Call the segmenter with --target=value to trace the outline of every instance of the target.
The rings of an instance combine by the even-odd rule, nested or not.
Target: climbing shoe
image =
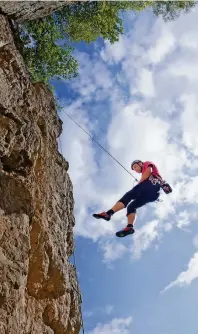
[[[103,212],[98,214],[93,214],[93,218],[94,217],[97,219],[103,219],[107,221],[109,221],[111,218],[112,217],[105,212]]]
[[[124,237],[131,234],[135,233],[135,231],[133,227],[128,227],[127,225],[127,227],[120,231],[116,232],[116,236],[119,237]]]

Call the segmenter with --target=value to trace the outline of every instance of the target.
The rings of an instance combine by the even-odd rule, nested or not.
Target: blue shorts
[[[127,215],[132,214],[130,213],[135,213],[137,209],[147,204],[148,203],[156,201],[159,197],[160,193],[160,186],[158,183],[155,185],[153,184],[148,180],[145,181],[137,185],[132,189],[125,194],[125,195],[118,201],[123,203],[127,209]]]

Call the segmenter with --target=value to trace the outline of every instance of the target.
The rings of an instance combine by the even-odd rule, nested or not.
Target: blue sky
[[[198,189],[198,139],[197,135],[198,123],[198,38],[198,7],[190,13],[182,16],[176,21],[167,23],[146,11],[136,16],[129,14],[124,15],[125,32],[114,45],[100,40],[90,45],[77,44],[75,53],[80,65],[80,76],[72,81],[55,82],[56,92],[64,106],[64,111],[60,115],[63,121],[63,132],[61,139],[64,156],[70,165],[69,171],[74,188],[76,226],[75,230],[77,267],[83,299],[83,314],[86,334],[145,334],[149,333],[156,334],[197,334],[198,326],[197,310],[198,306],[198,232],[197,217]],[[124,210],[114,216],[111,222],[99,221],[92,218],[92,213],[109,209],[121,196],[133,186],[133,179],[66,116],[65,111],[71,116],[113,154],[126,168],[130,169],[130,162],[135,159],[151,160],[158,166],[162,175],[173,186],[174,192],[168,196],[162,193],[163,202],[151,204],[139,210],[135,225],[136,231],[134,235],[120,240],[115,237],[115,232],[126,224],[126,218]]]

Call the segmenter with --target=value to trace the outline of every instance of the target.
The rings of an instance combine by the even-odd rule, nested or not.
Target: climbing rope
[[[67,116],[69,118],[83,131],[99,146],[115,161],[131,176],[132,176],[134,180],[133,187],[136,181],[137,183],[138,181],[123,165],[109,152],[95,139],[94,138],[91,134],[82,127],[78,122],[74,120],[72,116],[70,115],[65,111],[64,112]],[[183,144],[174,138],[172,138],[168,139],[174,142],[178,145],[184,146],[183,147],[188,153],[194,157],[196,157],[196,155],[189,151],[188,147],[184,144]],[[163,200],[162,199],[158,199],[154,202],[163,202]],[[100,127],[100,132],[101,130],[104,134],[104,129],[103,131]],[[97,121],[98,119],[92,115]]]
[[[77,272],[75,253],[75,247],[74,245],[73,258],[73,263],[74,261],[73,265],[76,271],[77,282],[79,286],[79,281],[78,277]],[[82,334],[85,334],[84,323],[82,312],[82,309],[80,305],[80,310],[81,324]],[[73,284],[72,285],[73,288],[80,298],[80,303],[82,306],[82,297],[78,290],[77,290]],[[62,146],[60,138],[59,139],[59,143],[61,155],[63,156],[63,153]],[[66,192],[66,182],[65,184],[65,194]]]
[[[133,177],[134,180],[138,182],[138,181],[123,165],[108,151],[95,139],[94,138],[91,134],[87,131],[77,122],[65,111],[64,112],[67,116],[69,118],[82,130],[99,146],[115,161],[132,177]]]
[[[100,146],[116,161],[132,176],[135,180],[135,181],[139,181],[123,166],[110,154],[93,138],[92,137],[89,133],[78,124],[66,111],[63,112],[85,132],[91,137],[93,141],[94,141]],[[183,147],[187,152],[188,154],[197,159],[197,155],[191,152],[187,146],[179,140],[175,139],[177,138],[169,137],[168,139],[173,142],[174,142],[178,145]],[[98,121],[98,118],[96,116],[92,115],[90,116],[97,121]],[[99,131],[105,134],[106,133],[101,127],[97,127],[101,130]]]
[[[107,150],[86,130],[77,122],[66,112],[64,112],[67,116],[70,119],[84,132],[100,147],[115,161],[134,179],[134,184],[136,180],[138,183],[138,181],[123,165]],[[81,306],[80,309],[81,323],[82,333],[85,334],[84,324],[82,312]],[[75,270],[77,268],[76,265],[75,251],[75,247],[74,246],[73,256],[74,266]],[[73,288],[80,297],[81,304],[82,306],[82,299],[81,295],[77,289],[72,285]],[[60,151],[63,157],[63,153],[62,146],[60,138],[59,139]],[[76,273],[77,279],[78,285],[79,283],[79,278],[78,280],[77,270]],[[65,185],[65,193],[66,191],[66,183]],[[158,200],[156,201],[160,201],[162,200]]]
[[[99,146],[114,160],[131,176],[132,176],[134,180],[133,187],[136,181],[137,183],[138,181],[124,166],[113,156],[96,140],[95,140],[93,136],[87,131],[77,122],[66,112],[65,113],[67,116],[69,118],[82,130]],[[162,199],[158,199],[154,202],[158,203],[159,202],[163,202],[163,200]],[[62,151],[62,148],[61,149]]]

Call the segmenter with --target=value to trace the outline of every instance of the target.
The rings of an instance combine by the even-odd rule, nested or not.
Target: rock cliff
[[[65,1],[0,1],[0,13],[5,15],[11,19],[13,19],[18,22],[23,22],[27,20],[29,20],[41,18],[51,13],[55,10],[59,9],[66,4],[67,4],[71,1],[68,0],[63,0]]]
[[[15,46],[7,19],[4,15],[0,15],[0,334],[73,334],[78,334],[81,326],[80,306],[81,302],[80,290],[77,281],[75,268],[70,264],[69,259],[73,252],[74,246],[73,235],[74,217],[73,212],[74,204],[71,180],[67,172],[68,164],[58,151],[57,139],[61,133],[62,125],[56,112],[53,96],[43,83],[32,84],[21,57]]]

